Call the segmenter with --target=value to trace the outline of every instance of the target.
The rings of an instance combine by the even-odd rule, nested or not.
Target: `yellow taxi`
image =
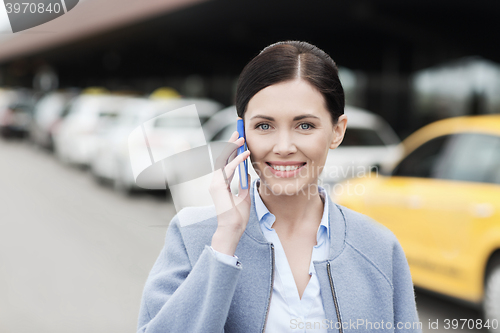
[[[369,216],[392,230],[404,248],[410,267],[414,284],[419,287],[453,297],[482,307],[485,319],[493,332],[499,332],[500,312],[500,114],[456,117],[438,121],[421,128],[402,142],[405,154],[389,175],[382,175],[373,171],[360,178],[353,178],[337,184],[331,190],[332,199],[339,204]]]

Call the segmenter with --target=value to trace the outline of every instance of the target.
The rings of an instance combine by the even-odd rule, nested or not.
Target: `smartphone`
[[[239,171],[240,184],[242,189],[247,189],[248,187],[248,171],[247,160],[244,160],[244,161],[240,163],[238,167]],[[246,151],[247,150],[246,139],[244,131],[244,125],[242,117],[238,117],[237,124],[237,130],[239,134],[239,138],[243,137],[244,139],[245,137],[245,144],[238,148],[238,150],[237,154],[239,155]]]

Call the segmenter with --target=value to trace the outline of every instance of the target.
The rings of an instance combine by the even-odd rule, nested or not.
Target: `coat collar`
[[[330,196],[327,196],[329,204],[329,217],[330,243],[329,260],[332,260],[338,256],[342,251],[344,249],[346,237],[346,222],[345,217],[339,206],[331,201]],[[249,192],[251,200],[250,217],[245,232],[249,236],[259,243],[268,243],[268,242],[261,230],[255,206],[254,189],[257,180],[253,180],[250,187]]]

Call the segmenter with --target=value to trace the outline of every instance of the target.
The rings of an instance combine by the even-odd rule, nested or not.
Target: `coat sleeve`
[[[396,239],[393,249],[393,286],[394,290],[393,294],[394,314],[394,332],[413,332],[422,333],[422,324],[419,320],[418,314],[416,306],[414,288],[408,263],[404,252],[399,242]]]
[[[229,265],[217,259],[213,252],[207,244],[194,266],[191,265],[180,231],[179,220],[176,214],[168,228],[164,246],[151,271],[145,284],[140,307],[137,331],[147,333],[188,332],[192,333],[201,332],[223,332],[230,305],[236,288],[238,278],[242,268],[241,264],[235,265]]]

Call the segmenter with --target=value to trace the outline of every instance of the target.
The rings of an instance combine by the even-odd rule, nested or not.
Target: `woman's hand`
[[[248,189],[241,189],[241,182],[238,182],[239,186],[239,193],[237,196],[231,193],[230,184],[233,178],[235,171],[239,164],[249,157],[250,153],[248,150],[235,158],[223,168],[216,170],[209,188],[217,213],[218,225],[217,229],[212,238],[212,248],[216,251],[230,255],[234,255],[238,243],[248,223],[250,213],[251,201],[249,193],[251,180],[248,174]],[[244,144],[244,138],[238,138],[238,132],[235,131],[228,142],[234,143],[236,149]]]

